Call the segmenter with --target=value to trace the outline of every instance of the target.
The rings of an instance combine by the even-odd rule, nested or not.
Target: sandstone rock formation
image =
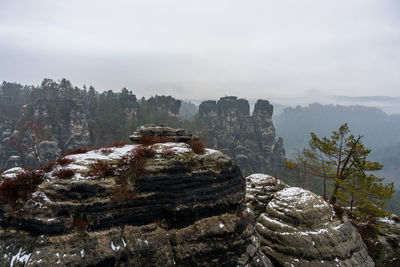
[[[309,191],[295,187],[289,187],[277,179],[267,175],[255,174],[247,177],[247,194],[246,199],[249,210],[253,212],[256,219],[256,229],[261,251],[265,253],[275,265],[282,266],[374,266],[374,262],[368,254],[366,247],[356,229],[350,222],[345,215],[340,219],[329,204],[321,197]]]
[[[138,145],[128,145],[92,151],[82,154],[69,155],[51,169],[43,173],[44,180],[26,202],[17,204],[18,208],[13,210],[6,204],[0,205],[0,265],[17,266],[183,266],[271,266],[268,258],[258,250],[256,240],[252,239],[254,226],[243,203],[245,195],[245,181],[239,168],[229,158],[219,151],[208,149],[201,155],[195,154],[186,143],[164,143],[152,145],[156,153],[146,159],[144,173],[123,186],[130,194],[124,195],[126,191],[118,191],[121,177],[120,173],[127,167],[120,162],[126,162],[127,156],[143,148]],[[100,175],[94,174],[94,168],[100,161],[115,169],[111,173]],[[22,170],[18,168],[3,172],[1,180],[14,179]],[[61,169],[74,170],[71,177],[58,176]]]
[[[244,173],[267,172],[274,170],[282,166],[285,156],[282,138],[276,139],[275,130],[272,120],[273,107],[267,100],[258,100],[255,105],[253,115],[250,115],[250,107],[248,101],[244,99],[240,99],[233,97],[223,97],[218,101],[205,101],[200,104],[199,109],[199,122],[201,133],[209,146],[220,149],[234,160],[241,168]]]
[[[138,128],[136,132],[132,135],[130,136],[130,140],[134,142],[139,142],[143,135],[144,135],[156,138],[166,138],[171,140],[175,142],[186,142],[193,139],[199,139],[199,137],[195,135],[193,135],[190,131],[183,129],[177,129],[169,127],[164,127],[152,125],[146,125]]]
[[[398,216],[392,214],[391,218],[383,218],[378,221],[376,227],[371,227],[372,225],[365,224],[357,225],[356,226],[368,249],[370,255],[373,259],[377,266],[400,266],[400,220]]]
[[[158,109],[163,111],[167,111],[168,115],[173,116],[178,116],[180,107],[181,105],[181,101],[173,98],[174,97],[168,96],[163,96],[165,95],[160,96],[156,95],[156,96],[149,98],[147,102],[150,109]]]

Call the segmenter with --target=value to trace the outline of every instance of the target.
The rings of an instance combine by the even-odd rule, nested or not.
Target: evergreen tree
[[[394,192],[392,183],[385,185],[382,183],[385,178],[378,178],[370,172],[381,170],[383,166],[377,162],[366,160],[371,150],[366,148],[362,142],[362,136],[356,137],[350,134],[349,126],[344,123],[337,131],[333,131],[330,138],[326,137],[320,138],[315,134],[311,132],[311,139],[309,143],[309,148],[306,152],[306,155],[312,158],[319,166],[322,171],[324,179],[329,178],[333,179],[332,188],[332,192],[330,198],[330,203],[334,204],[338,202],[343,205],[350,205],[349,209],[351,213],[362,218],[380,217],[384,216],[388,213],[382,209],[386,200],[391,198]]]

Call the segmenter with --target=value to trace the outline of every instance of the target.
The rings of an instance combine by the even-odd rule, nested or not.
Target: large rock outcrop
[[[220,149],[236,161],[244,173],[267,172],[274,170],[282,166],[285,156],[282,138],[277,139],[272,121],[273,106],[267,100],[258,100],[255,105],[253,114],[250,116],[250,107],[248,101],[244,99],[240,99],[233,97],[223,97],[218,101],[205,101],[200,104],[199,109],[199,122],[202,131],[202,135],[205,139],[207,144],[212,147]]]
[[[341,218],[335,213],[334,209],[321,197],[307,190],[295,187],[289,187],[274,177],[261,174],[255,174],[247,177],[247,197],[248,209],[253,212],[256,219],[256,232],[259,239],[260,248],[271,260],[276,266],[374,266],[374,262],[369,255],[360,235],[344,214]]]
[[[144,136],[155,138],[165,138],[170,140],[174,142],[186,142],[195,139],[199,139],[199,137],[193,134],[189,131],[184,129],[177,129],[169,127],[164,127],[153,125],[146,125],[138,128],[134,134],[129,137],[132,142],[140,142],[141,138]]]
[[[139,177],[129,178],[130,183],[124,184],[124,188],[130,192],[116,190],[121,186],[122,173],[127,166],[120,164],[129,158],[130,153],[136,153],[144,147],[137,145],[126,145],[71,155],[44,173],[44,180],[26,202],[18,204],[18,208],[11,209],[9,205],[2,203],[0,211],[0,265],[21,266],[210,266],[271,266],[267,257],[257,249],[257,243],[253,238],[254,225],[243,203],[245,195],[245,181],[238,166],[233,163],[230,158],[217,150],[206,149],[204,154],[195,154],[186,143],[164,143],[152,145],[155,153],[146,159],[143,174]],[[111,173],[101,175],[94,172],[96,164],[100,162],[116,169]],[[14,179],[23,170],[16,168],[2,173],[1,180]],[[60,175],[60,169],[73,171],[73,175],[68,177]]]

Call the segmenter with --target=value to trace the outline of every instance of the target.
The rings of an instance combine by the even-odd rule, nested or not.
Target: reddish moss
[[[90,165],[90,169],[88,175],[97,176],[101,178],[114,175],[114,170],[115,172],[116,168],[110,164],[104,161],[98,160],[98,161]]]
[[[65,157],[63,158],[61,158],[57,159],[57,163],[62,166],[65,166],[72,163],[73,161],[74,160]]]
[[[205,142],[199,139],[191,139],[193,140],[189,140],[187,143],[191,148],[194,153],[199,154],[203,154],[205,151]]]
[[[29,198],[32,193],[36,191],[37,186],[43,181],[43,172],[36,170],[25,170],[17,173],[16,177],[12,178],[7,178],[2,181],[0,185],[0,201],[3,203],[7,203],[16,206],[19,201],[26,202]]]
[[[100,153],[104,155],[108,155],[112,153],[113,151],[113,149],[109,148],[104,148],[100,150]]]
[[[85,153],[89,151],[89,149],[83,148],[78,148],[76,149],[75,149],[65,152],[64,155],[65,156],[77,154],[80,154]]]
[[[52,174],[54,175],[60,179],[68,179],[72,177],[75,173],[72,169],[64,168],[62,168],[57,170]]]

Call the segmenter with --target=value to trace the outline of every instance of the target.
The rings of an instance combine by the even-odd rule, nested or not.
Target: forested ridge
[[[147,99],[143,97],[138,99],[133,91],[124,88],[117,92],[111,90],[99,92],[92,86],[80,88],[72,85],[70,81],[63,79],[59,81],[44,79],[39,86],[27,86],[16,83],[3,82],[0,88],[1,101],[0,132],[0,170],[16,166],[38,166],[70,150],[83,147],[94,148],[122,141],[129,142],[128,137],[140,126],[147,124],[184,128],[192,131],[204,139],[209,146],[222,150],[238,163],[244,174],[255,172],[269,172],[282,166],[285,156],[282,139],[276,137],[272,119],[273,106],[266,100],[258,100],[253,114],[251,114],[248,100],[233,96],[223,97],[218,101],[204,101],[199,110],[194,104],[175,99],[171,96],[154,96]]]
[[[50,79],[44,79],[42,83],[38,86],[30,86],[7,82],[3,82],[0,88],[1,101],[0,110],[0,123],[10,120],[15,120],[20,124],[15,127],[17,128],[21,127],[24,121],[31,121],[35,115],[35,102],[39,99],[45,99],[49,120],[54,129],[62,126],[63,122],[69,121],[70,117],[70,111],[76,109],[85,114],[87,119],[89,129],[91,146],[100,146],[118,140],[127,140],[127,136],[135,130],[138,125],[142,125],[147,123],[166,124],[173,126],[178,126],[180,121],[177,115],[179,111],[180,101],[176,100],[171,97],[159,96],[152,97],[146,100],[145,98],[138,99],[133,92],[125,88],[118,92],[110,90],[99,93],[93,86],[80,88],[72,85],[70,81],[63,79],[59,81],[55,81]],[[78,109],[76,105],[80,105]]]

